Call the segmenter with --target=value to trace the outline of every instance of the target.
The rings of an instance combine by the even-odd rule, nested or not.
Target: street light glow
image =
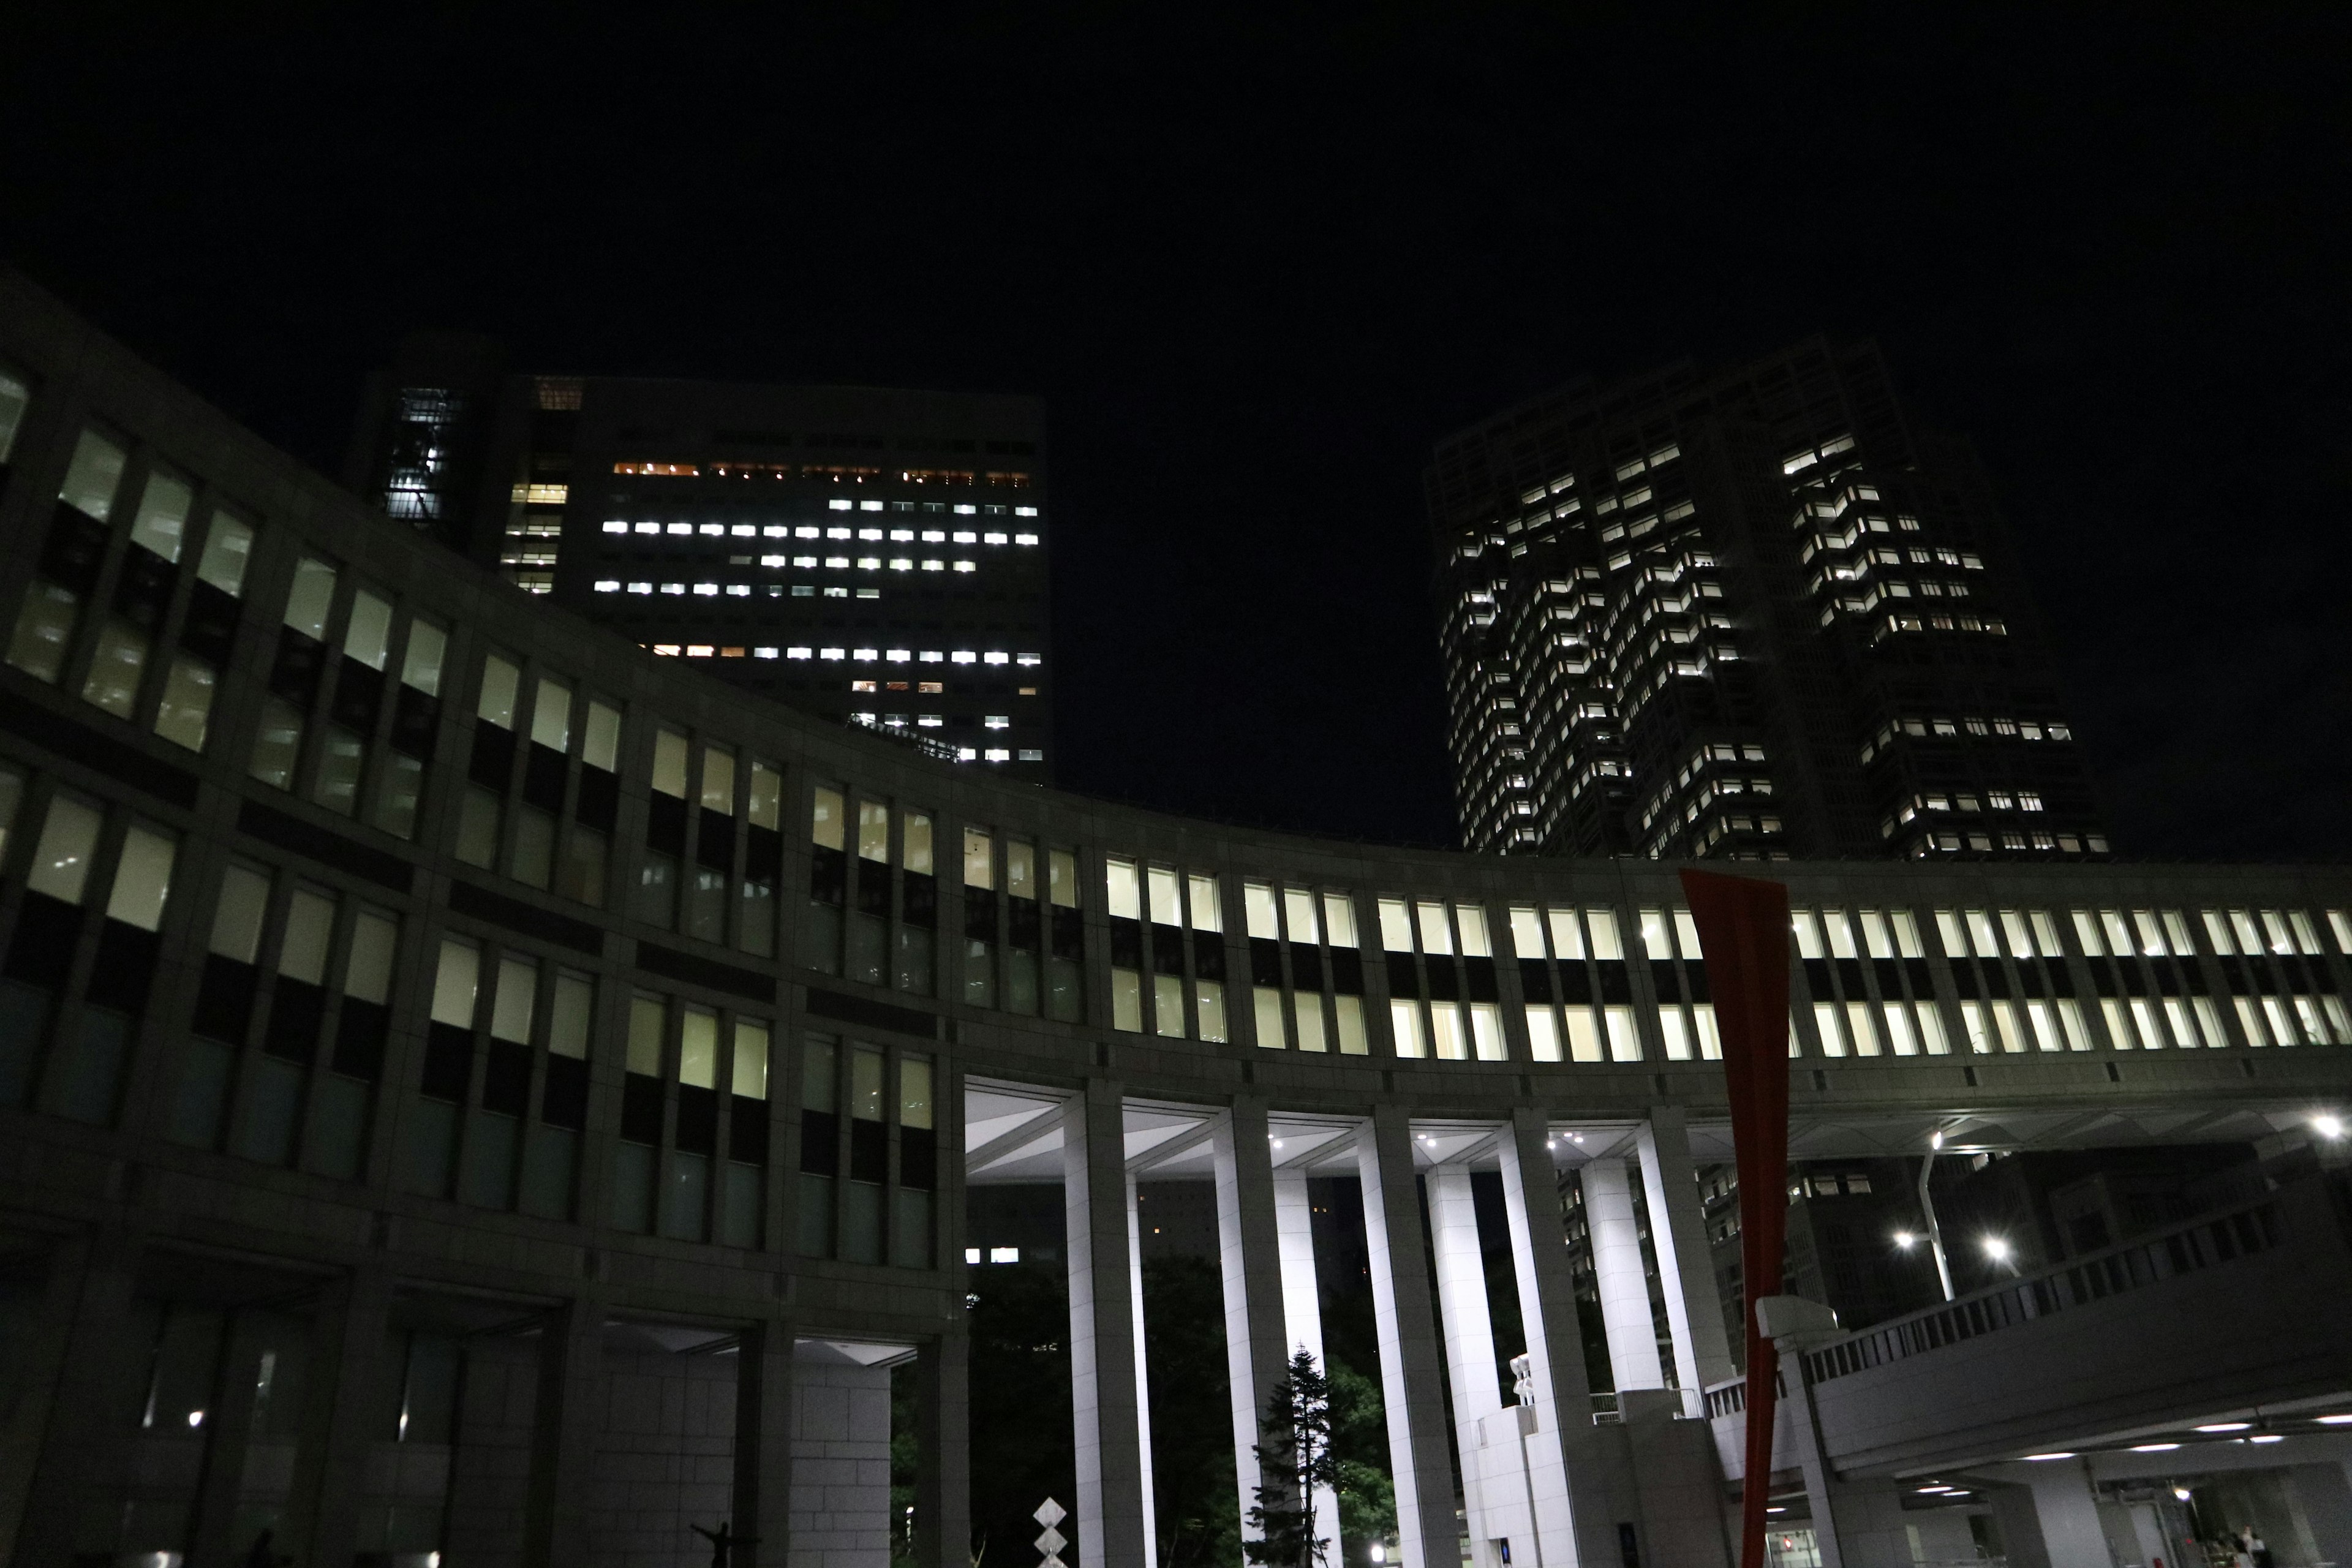
[[[1982,1242],[1983,1250],[1990,1258],[1998,1263],[2006,1263],[2011,1260],[2012,1249],[2007,1239],[1998,1237],[1986,1237]]]
[[[2314,1117],[2311,1122],[2312,1128],[2323,1137],[2332,1140],[2343,1138],[2346,1126],[2340,1118],[2333,1114],[2323,1113]]]

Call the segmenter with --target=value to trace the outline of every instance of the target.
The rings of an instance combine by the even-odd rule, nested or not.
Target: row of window
[[[913,542],[1032,546],[1041,542],[1038,533],[966,530],[853,528],[835,526],[734,523],[607,520],[600,531],[608,535],[747,539],[751,538],[850,541]],[[1022,508],[1019,515],[1036,516],[1034,508]]]

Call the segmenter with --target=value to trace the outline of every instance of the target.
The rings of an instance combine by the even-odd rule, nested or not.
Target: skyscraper
[[[1051,774],[1044,406],[1034,398],[852,387],[812,387],[514,374],[496,343],[460,334],[413,334],[387,370],[372,376],[347,465],[346,481],[366,498],[517,584],[632,637],[656,654],[706,661],[716,674],[797,707],[896,735],[928,752],[1044,782]]]
[[[1812,339],[1761,361],[1707,374],[1682,364],[1612,384],[1573,384],[1439,442],[1426,474],[1460,822],[1465,846],[1497,852],[1747,858],[1836,856],[2063,858],[2107,852],[2099,809],[1990,485],[1963,439],[1918,426],[1898,399],[1877,348]]]

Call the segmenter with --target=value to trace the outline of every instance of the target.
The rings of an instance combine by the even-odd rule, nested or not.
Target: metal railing
[[[1805,1370],[1815,1385],[2032,1321],[2112,1297],[2274,1249],[2286,1238],[2278,1200],[2274,1194],[2238,1208],[2207,1215],[2142,1240],[2122,1244],[2028,1278],[1995,1287],[1868,1331],[1806,1353]]]

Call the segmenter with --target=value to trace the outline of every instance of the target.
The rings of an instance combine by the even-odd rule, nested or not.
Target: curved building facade
[[[889,1369],[913,1365],[923,1461],[910,1525],[921,1561],[967,1562],[965,1193],[972,1183],[1059,1182],[1066,1213],[1078,1486],[1065,1529],[1086,1564],[1154,1561],[1134,1200],[1139,1177],[1213,1182],[1244,1498],[1255,1413],[1294,1347],[1319,1345],[1305,1181],[1337,1172],[1361,1183],[1404,1562],[1453,1563],[1465,1535],[1484,1561],[1716,1563],[1727,1550],[1721,1386],[1735,1374],[1695,1169],[1728,1149],[1706,979],[1669,863],[1440,855],[1235,831],[993,779],[753,699],[463,564],[268,447],[13,276],[0,280],[0,604],[8,618],[0,696],[0,1212],[8,1398],[0,1407],[0,1533],[23,1565],[241,1559],[262,1529],[298,1563],[685,1563],[698,1526],[732,1521],[738,1563],[885,1561]],[[1791,1070],[1798,1152],[1916,1151],[1940,1127],[1999,1148],[2286,1137],[2345,1089],[2352,879],[2340,869],[1927,862],[1777,865],[1800,912]],[[1496,1379],[1469,1174],[1501,1174],[1527,1355],[1516,1394]],[[1612,1334],[1615,1410],[1591,1396],[1568,1258],[1584,1234]],[[1909,1450],[1822,1473],[1815,1515],[1943,1456]],[[2315,1396],[2339,1370],[2322,1354],[2280,1386]],[[1645,1358],[1648,1268],[1665,1316]]]

